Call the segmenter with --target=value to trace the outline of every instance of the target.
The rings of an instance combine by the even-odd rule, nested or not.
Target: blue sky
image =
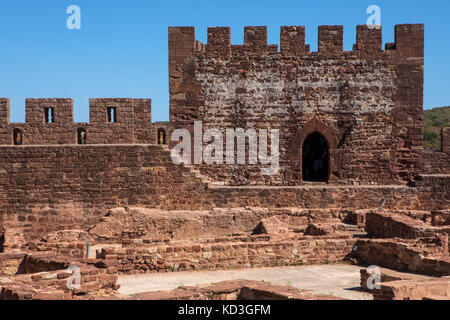
[[[268,25],[268,43],[279,44],[280,25],[305,25],[307,32],[306,42],[311,44],[311,50],[317,50],[317,25],[344,24],[344,49],[350,51],[355,40],[356,25],[365,24],[368,17],[366,10],[369,5],[380,5],[383,30],[383,42],[394,42],[394,25],[404,23],[424,23],[426,28],[425,41],[425,109],[450,104],[450,29],[448,21],[450,14],[450,0],[421,1],[411,0],[381,0],[367,1],[363,0],[329,1],[324,0],[268,1],[236,0],[218,1],[211,0],[169,1],[131,0],[127,1],[97,0],[28,0],[1,0],[0,5],[0,65],[1,69],[0,86],[0,97],[11,98],[11,122],[23,122],[25,118],[25,97],[72,97],[75,101],[74,109],[75,121],[84,122],[89,120],[88,99],[95,97],[120,97],[151,98],[153,107],[153,121],[163,121],[168,119],[168,68],[167,27],[172,26],[195,26],[197,39],[206,43],[207,26],[232,26],[232,44],[241,44],[243,40],[243,27],[249,25]],[[67,7],[74,4],[81,8],[81,30],[70,30],[66,28]]]

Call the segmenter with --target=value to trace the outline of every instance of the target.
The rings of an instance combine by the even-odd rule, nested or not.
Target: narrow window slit
[[[107,108],[108,121],[110,123],[115,123],[116,121],[116,108],[112,107],[108,107],[110,108]]]
[[[50,107],[49,108],[45,108],[44,113],[45,111],[45,122],[48,123],[54,123],[54,108]]]

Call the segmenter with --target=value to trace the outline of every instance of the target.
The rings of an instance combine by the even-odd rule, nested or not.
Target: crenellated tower
[[[343,51],[344,26],[318,26],[318,52],[311,52],[309,45],[305,43],[305,26],[281,26],[280,46],[267,44],[267,27],[261,26],[244,27],[244,44],[232,45],[230,27],[209,27],[207,44],[200,43],[195,38],[195,29],[191,27],[169,27],[169,57],[170,119],[175,127],[190,127],[195,120],[201,120],[207,127],[224,128],[232,126],[281,128],[282,153],[284,162],[280,175],[269,180],[260,176],[260,182],[277,184],[296,183],[303,180],[301,164],[303,143],[307,133],[304,129],[309,122],[321,123],[321,134],[326,137],[330,132],[335,132],[334,143],[328,141],[330,151],[328,181],[351,181],[372,182],[406,180],[410,179],[423,170],[423,139],[422,132],[424,40],[424,24],[395,26],[395,42],[387,44],[383,51],[381,26],[370,28],[365,25],[357,26],[356,42],[352,51]],[[251,168],[244,168],[238,174],[255,178]],[[229,178],[228,183],[239,183]],[[206,166],[202,171],[208,174]]]

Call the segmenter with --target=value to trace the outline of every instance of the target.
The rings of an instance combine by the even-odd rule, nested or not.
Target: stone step
[[[188,172],[194,176],[196,178],[200,180],[203,184],[208,185],[213,182],[205,176],[199,171],[195,165],[189,164],[184,164],[184,163],[180,165],[189,171]],[[160,145],[163,151],[170,153],[170,148],[167,146],[169,145]]]

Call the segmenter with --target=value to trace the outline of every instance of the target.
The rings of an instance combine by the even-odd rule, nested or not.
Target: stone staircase
[[[253,206],[272,207],[332,208],[374,209],[379,206],[380,199],[387,199],[386,208],[396,209],[401,208],[422,208],[421,201],[417,188],[412,187],[405,184],[383,185],[350,185],[328,184],[303,184],[291,186],[281,185],[228,185],[223,182],[214,181],[207,175],[202,173],[197,165],[191,164],[180,164],[184,176],[193,178],[211,192],[212,196],[220,205],[229,204],[231,200],[237,199],[230,205],[244,207],[250,204]],[[173,161],[169,145],[157,145],[169,161]],[[365,236],[360,231],[354,230],[355,235]]]
[[[202,174],[196,165],[184,163],[180,165],[185,168],[196,178],[200,180],[205,184],[209,186],[220,186],[225,185],[223,184],[225,183],[221,182],[214,181]],[[167,153],[172,158],[171,151],[168,145],[160,145],[163,151]]]

